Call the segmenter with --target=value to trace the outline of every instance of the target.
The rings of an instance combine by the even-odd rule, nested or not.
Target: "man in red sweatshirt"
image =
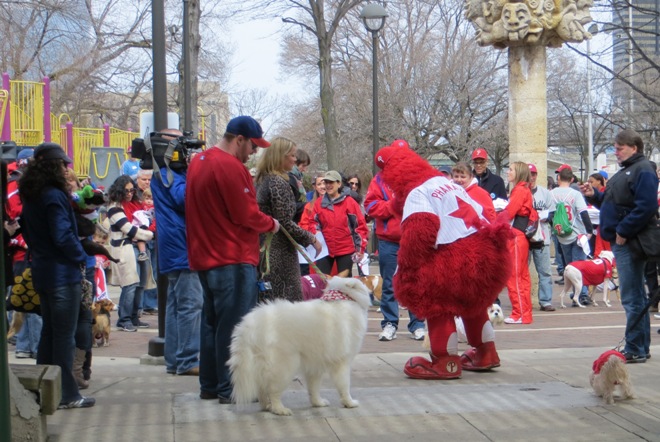
[[[231,335],[236,324],[256,305],[258,293],[256,268],[259,262],[259,234],[279,231],[279,222],[261,212],[257,204],[252,178],[244,164],[259,147],[267,148],[271,144],[263,138],[263,132],[258,122],[249,116],[239,116],[229,121],[224,135],[219,144],[199,154],[192,160],[188,170],[186,204],[186,226],[188,245],[188,257],[191,270],[198,271],[204,292],[200,344],[200,399],[218,399],[221,404],[230,404],[232,389],[227,365]]]
[[[383,317],[381,324],[382,331],[379,335],[379,341],[390,341],[396,338],[399,320],[399,306],[394,294],[392,280],[397,267],[397,258],[401,236],[401,215],[394,210],[394,195],[389,187],[383,180],[380,171],[372,180],[368,189],[364,204],[367,215],[374,219],[375,232],[378,239],[379,265],[383,281],[380,306]],[[412,335],[412,339],[423,340],[425,335],[424,323],[409,311],[410,318],[408,329]],[[391,146],[409,149],[408,143],[404,140],[395,140]]]

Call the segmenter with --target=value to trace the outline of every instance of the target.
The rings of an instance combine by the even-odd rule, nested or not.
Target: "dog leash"
[[[322,272],[320,270],[314,262],[308,255],[303,247],[295,241],[288,231],[280,224],[280,229],[289,240],[294,246],[301,254],[318,275],[323,279],[327,281],[327,276]]]
[[[660,287],[655,290],[654,294],[650,297],[646,305],[642,311],[638,316],[631,324],[631,325],[626,327],[624,336],[619,343],[615,348],[619,352],[625,345],[625,340],[630,330],[634,328],[643,318],[647,313],[650,307],[660,300]]]

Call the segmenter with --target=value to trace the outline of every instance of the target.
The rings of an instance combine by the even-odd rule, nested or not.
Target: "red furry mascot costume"
[[[500,365],[494,342],[494,331],[488,317],[487,311],[505,285],[510,273],[510,254],[506,244],[511,235],[509,223],[500,218],[490,225],[483,216],[481,207],[469,197],[463,188],[452,183],[413,151],[407,148],[389,146],[380,150],[375,157],[376,164],[381,168],[384,180],[394,192],[397,210],[402,212],[401,237],[397,271],[394,278],[395,296],[399,302],[407,307],[417,316],[427,320],[431,360],[421,357],[413,357],[405,364],[404,373],[412,378],[427,379],[450,379],[459,378],[463,369],[477,371],[488,370]],[[462,316],[471,348],[459,357],[458,344],[454,316]]]

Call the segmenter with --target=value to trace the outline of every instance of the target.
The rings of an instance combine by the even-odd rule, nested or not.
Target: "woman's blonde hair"
[[[288,181],[287,170],[283,170],[282,166],[285,158],[296,145],[293,141],[283,137],[278,137],[270,141],[271,145],[265,151],[259,160],[255,179],[256,183],[260,183],[264,179],[266,175],[273,174],[279,175]]]
[[[531,177],[528,164],[524,162],[517,161],[510,164],[510,168],[514,170],[514,178],[515,182],[513,184],[515,185],[522,181],[528,184],[530,183]]]

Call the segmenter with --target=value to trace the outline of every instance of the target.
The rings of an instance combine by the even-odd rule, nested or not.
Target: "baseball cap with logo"
[[[60,145],[52,142],[46,142],[48,143],[43,143],[37,146],[34,151],[34,158],[38,161],[42,160],[51,159],[61,160],[68,164],[72,163],[72,161],[66,154]]]
[[[474,151],[473,152],[471,157],[473,161],[476,159],[487,159],[488,157],[487,152],[486,150],[482,148],[479,148]]]
[[[326,181],[341,182],[342,180],[341,175],[336,171],[333,170],[326,172],[323,177],[323,180]]]
[[[226,128],[226,132],[231,134],[244,136],[251,139],[258,147],[266,148],[270,146],[270,142],[269,142],[263,138],[263,131],[259,123],[253,118],[249,116],[239,116],[230,120]]]
[[[566,164],[562,164],[557,168],[555,172],[558,173],[559,173],[564,170],[567,169],[572,171],[572,169],[570,165]]]
[[[538,173],[535,165],[531,163],[528,164],[528,165],[530,173]]]

